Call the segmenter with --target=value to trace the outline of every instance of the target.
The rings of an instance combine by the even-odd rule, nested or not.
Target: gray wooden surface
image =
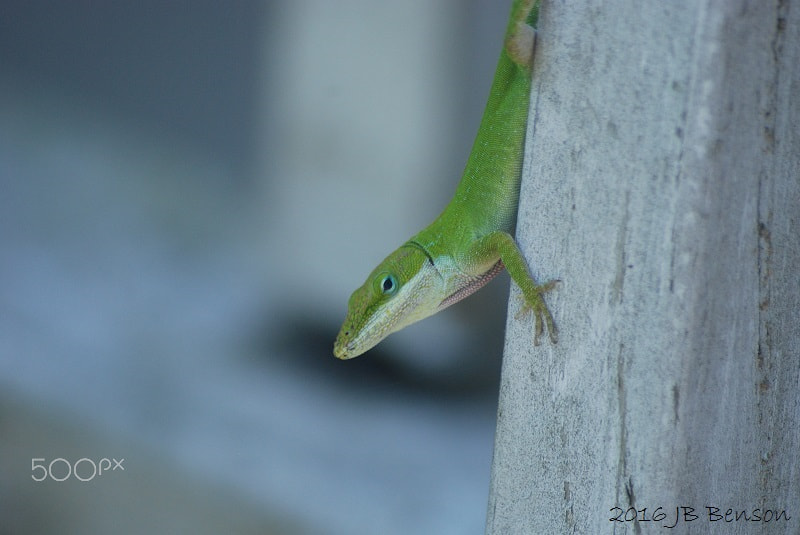
[[[545,2],[541,14],[518,237],[537,277],[564,281],[547,299],[560,329],[559,345],[533,347],[531,316],[518,317],[520,292],[512,287],[486,530],[488,534],[585,533],[661,533],[676,521],[679,533],[800,533],[800,156],[800,4],[791,1],[727,0]],[[728,523],[721,518],[728,508],[748,514]],[[665,518],[649,522],[661,506]],[[760,523],[783,510],[788,516]]]

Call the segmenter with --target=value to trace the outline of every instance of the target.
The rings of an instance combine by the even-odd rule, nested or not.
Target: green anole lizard
[[[502,50],[482,120],[462,178],[451,201],[437,219],[382,261],[349,299],[347,315],[335,342],[334,355],[341,359],[349,359],[364,353],[390,334],[439,311],[478,290],[505,268],[523,292],[525,308],[533,311],[535,322],[534,344],[538,345],[545,323],[552,343],[557,342],[557,330],[542,296],[558,282],[553,280],[539,286],[530,273],[526,261],[512,234],[517,212],[524,144],[531,85],[531,67],[539,5],[537,0],[514,0]]]

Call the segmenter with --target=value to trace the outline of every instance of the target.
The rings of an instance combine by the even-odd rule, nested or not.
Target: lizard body
[[[557,331],[542,295],[553,287],[556,281],[538,285],[530,274],[527,263],[512,235],[517,211],[531,83],[531,66],[538,7],[537,0],[514,0],[506,35],[485,111],[463,175],[453,198],[437,219],[381,262],[349,299],[347,315],[334,345],[334,355],[343,360],[362,354],[393,332],[435,313],[469,295],[487,283],[505,267],[522,290],[526,307],[534,312],[536,345],[546,325],[552,342],[556,343]]]

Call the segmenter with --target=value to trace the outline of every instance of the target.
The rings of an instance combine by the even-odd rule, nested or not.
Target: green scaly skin
[[[534,344],[538,345],[545,323],[552,343],[557,342],[557,330],[542,295],[556,285],[554,280],[539,286],[530,274],[527,263],[512,235],[517,211],[531,81],[531,66],[538,7],[537,0],[515,0],[489,98],[472,151],[454,197],[437,219],[385,259],[350,297],[347,316],[335,342],[334,353],[337,358],[348,359],[361,355],[390,334],[432,314],[469,295],[484,285],[505,267],[524,294],[525,308],[533,311],[535,320]]]

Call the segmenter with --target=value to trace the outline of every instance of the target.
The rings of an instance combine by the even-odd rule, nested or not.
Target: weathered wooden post
[[[533,347],[531,316],[517,318],[520,294],[512,289],[486,529],[487,534],[602,533],[664,533],[662,527],[676,524],[680,533],[800,533],[800,4],[786,0],[688,0],[670,1],[613,0],[573,3],[545,2],[541,13],[518,236],[538,278],[564,281],[548,298],[561,334],[559,345]]]

